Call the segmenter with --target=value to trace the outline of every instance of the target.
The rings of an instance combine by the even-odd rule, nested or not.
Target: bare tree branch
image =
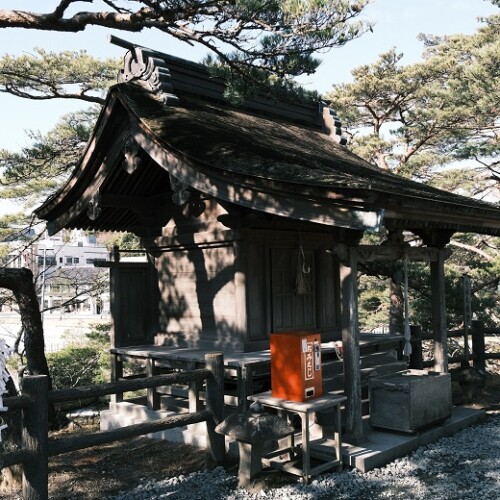
[[[453,240],[451,240],[449,244],[453,246],[455,246],[477,254],[479,255],[489,262],[493,260],[492,256],[486,252],[475,246],[469,245]]]
[[[62,0],[53,12],[45,13],[16,10],[0,10],[0,28],[19,28],[65,32],[79,32],[90,26],[98,26],[132,32],[139,32],[147,28],[154,28],[184,41],[200,43],[219,56],[224,61],[236,66],[264,67],[269,71],[279,74],[287,74],[287,67],[281,59],[310,55],[319,50],[340,46],[364,33],[370,26],[366,23],[355,20],[370,0],[332,0],[326,3],[304,2],[304,6],[273,1],[189,0],[180,1],[168,0],[162,2],[147,0],[128,2],[117,0],[107,0],[103,3],[112,9],[108,11],[83,11],[67,16],[68,8],[77,1]],[[295,64],[292,74],[300,74],[300,64]],[[227,53],[228,48],[234,50],[234,54]]]

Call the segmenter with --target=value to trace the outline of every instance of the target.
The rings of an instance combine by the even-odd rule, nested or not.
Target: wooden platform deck
[[[484,412],[462,408],[453,408],[452,416],[444,422],[413,434],[391,432],[373,428],[369,424],[369,407],[367,396],[364,402],[364,431],[362,440],[355,444],[344,442],[342,446],[343,463],[364,472],[382,466],[399,457],[405,456],[419,446],[429,443],[480,421],[484,416]],[[262,392],[262,380],[270,379],[270,350],[253,352],[224,353],[225,372],[232,389],[225,394],[228,411],[244,411],[247,407],[247,396]],[[130,362],[147,363],[148,374],[154,374],[156,370],[177,370],[198,368],[204,366],[204,355],[215,350],[191,348],[174,348],[150,345],[113,348],[111,352],[115,367],[114,371],[115,377],[122,376],[123,363]],[[369,377],[406,369],[406,363],[400,359],[402,337],[383,334],[361,335],[360,343],[362,386],[367,386]],[[106,425],[110,428],[132,421],[152,419],[171,414],[174,409],[169,406],[168,398],[177,399],[187,412],[188,400],[179,388],[172,392],[159,395],[157,408],[152,407],[151,402],[156,400],[143,398],[139,404],[113,402],[106,414]],[[325,393],[343,394],[343,364],[333,343],[323,343],[322,348],[323,381]],[[177,434],[171,432],[166,436],[154,436],[203,446],[204,430],[201,426],[192,429],[176,430]],[[329,423],[319,411],[316,423],[328,432]]]
[[[225,394],[226,404],[237,407],[242,412],[248,407],[248,396],[269,389],[271,368],[270,349],[253,352],[224,352],[225,373],[229,388]],[[112,361],[112,379],[117,380],[123,377],[123,364],[127,362],[142,362],[146,364],[148,376],[171,370],[187,370],[203,367],[205,355],[217,349],[179,348],[151,345],[140,345],[114,348],[111,349]],[[360,335],[361,367],[362,381],[367,381],[368,377],[406,369],[406,364],[399,359],[403,338],[399,335],[375,334]],[[340,352],[333,341],[321,345],[324,392],[343,392],[343,365]],[[150,409],[158,409],[160,403],[154,395],[148,398]]]

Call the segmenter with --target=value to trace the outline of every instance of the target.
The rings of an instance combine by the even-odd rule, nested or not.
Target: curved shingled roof
[[[132,230],[149,225],[157,227],[169,218],[158,213],[170,211],[173,181],[180,181],[184,187],[233,204],[280,216],[357,229],[377,228],[380,222],[408,229],[430,229],[500,234],[500,211],[497,206],[434,188],[382,171],[338,144],[322,125],[321,108],[307,107],[310,119],[301,115],[305,105],[261,100],[259,105],[232,106],[209,86],[216,84],[202,67],[165,56],[164,61],[174,67],[167,83],[169,92],[165,98],[164,86],[159,94],[145,88],[143,79],[118,84],[111,89],[92,138],[82,159],[66,186],[37,210],[37,215],[48,220],[54,233],[63,227],[103,230]],[[186,82],[182,72],[186,69],[195,75],[190,77],[198,86]],[[302,107],[296,114],[294,106]]]

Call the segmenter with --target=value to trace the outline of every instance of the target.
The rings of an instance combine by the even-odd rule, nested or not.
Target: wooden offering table
[[[341,435],[341,420],[340,405],[348,398],[334,394],[326,394],[321,397],[302,402],[292,401],[273,397],[269,392],[249,396],[250,400],[257,401],[264,406],[275,409],[280,413],[286,414],[289,419],[292,414],[300,415],[301,421],[301,441],[300,446],[295,446],[295,439],[293,435],[288,438],[288,445],[272,452],[264,457],[263,461],[271,467],[276,468],[301,476],[306,485],[309,481],[310,477],[332,468],[336,467],[339,472],[342,468]],[[332,421],[334,425],[334,439],[326,439],[324,436],[318,439],[311,440],[310,425],[310,417],[318,411],[332,411]],[[311,466],[311,457],[320,461],[317,465]],[[302,456],[302,463],[300,463],[300,452]],[[282,459],[286,455],[289,459]]]

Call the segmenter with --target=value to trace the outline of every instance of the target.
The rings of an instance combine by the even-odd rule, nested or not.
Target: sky
[[[300,82],[308,88],[322,93],[328,91],[333,84],[351,81],[351,70],[356,67],[374,62],[380,54],[394,47],[404,54],[402,64],[411,64],[421,59],[422,45],[417,38],[419,33],[439,35],[459,33],[474,33],[479,26],[477,19],[500,11],[487,0],[372,0],[372,4],[363,12],[363,18],[374,22],[373,33],[369,32],[341,48],[336,48],[320,55],[322,62],[316,74],[302,78]],[[151,30],[140,33],[118,32],[101,28],[89,28],[82,33],[72,34],[16,29],[0,29],[0,54],[18,55],[24,52],[31,53],[34,46],[52,51],[84,49],[94,56],[107,57],[123,57],[125,50],[110,44],[107,39],[108,34],[113,33],[134,43],[191,60],[200,61],[204,55],[203,51]],[[82,102],[74,101],[57,102],[25,100],[0,93],[0,149],[18,150],[29,143],[26,130],[46,132],[54,126],[61,114],[83,108]],[[50,12],[58,2],[54,0],[0,0],[0,9],[11,9]],[[79,10],[88,9],[88,3],[82,2],[77,5]],[[0,212],[5,201],[0,200]]]

